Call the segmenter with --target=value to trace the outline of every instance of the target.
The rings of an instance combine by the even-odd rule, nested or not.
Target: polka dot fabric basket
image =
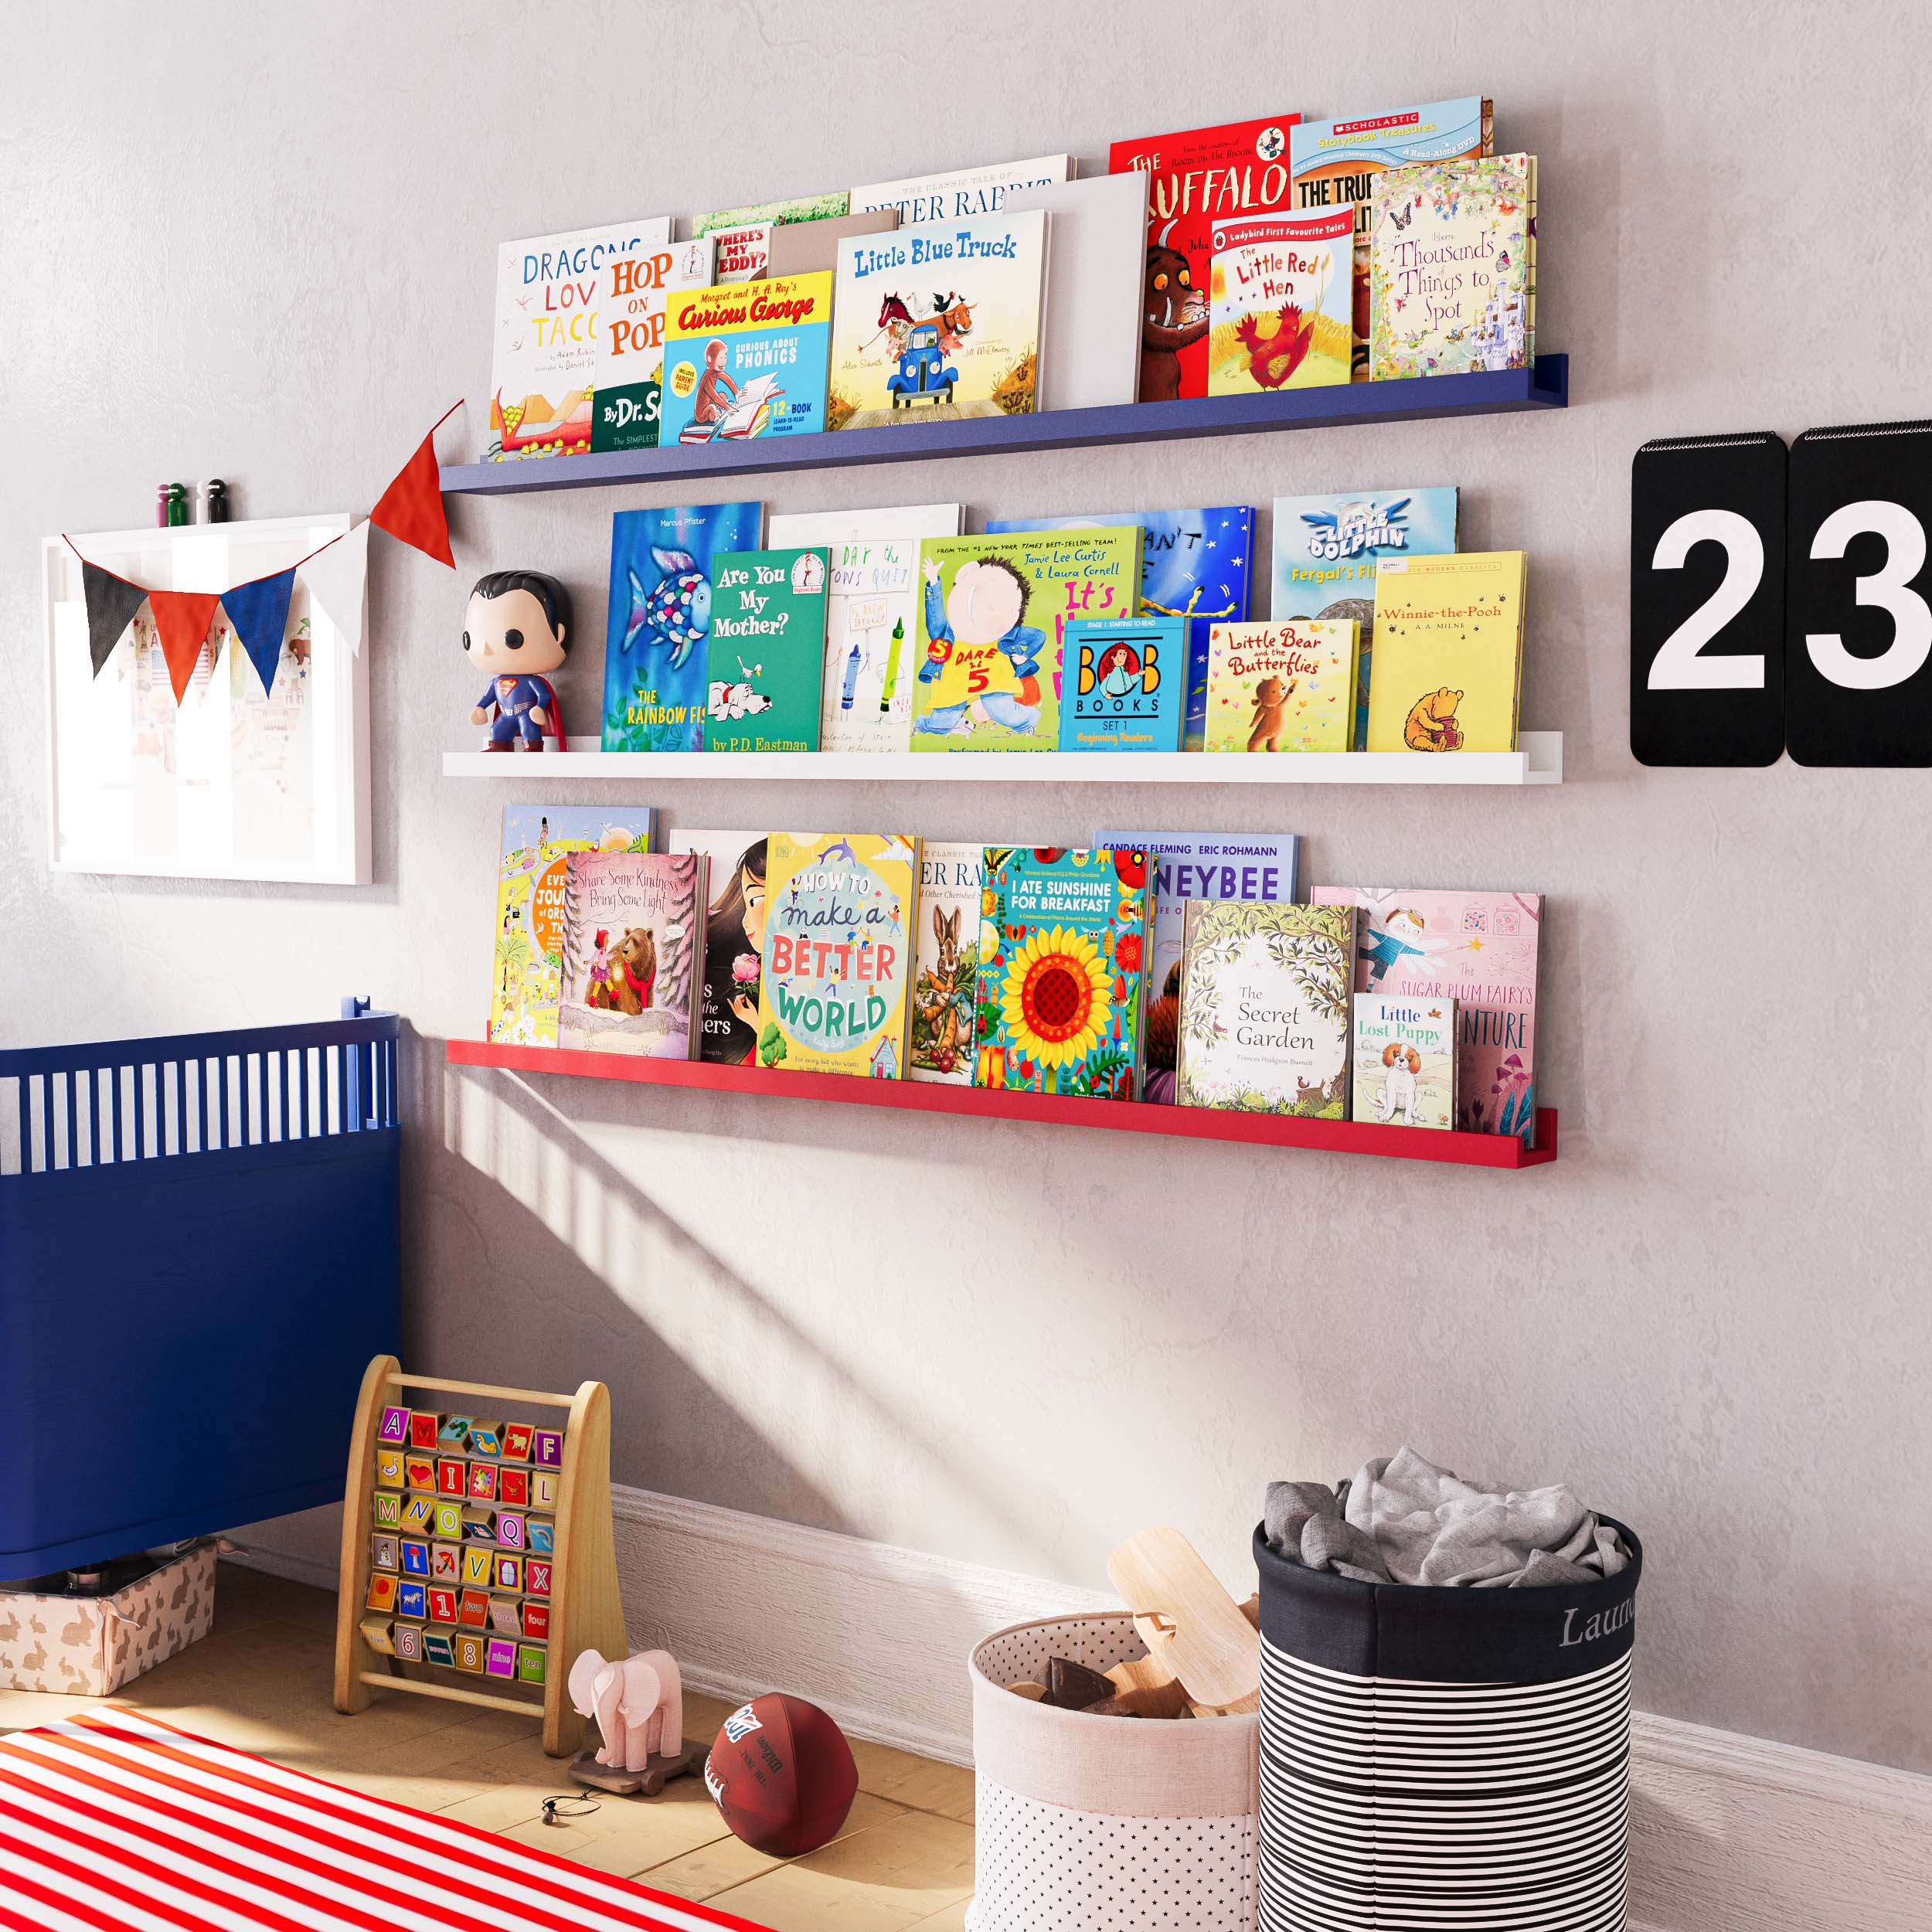
[[[1257,1908],[1258,1716],[1161,1721],[1100,1716],[1052,1709],[1012,1695],[1007,1684],[1045,1678],[1049,1658],[1066,1657],[1100,1672],[1146,1653],[1130,1617],[1122,1614],[1047,1620],[1013,1626],[985,1639],[971,1656],[977,1781],[977,1895],[965,1918],[970,1932],[1255,1932]]]

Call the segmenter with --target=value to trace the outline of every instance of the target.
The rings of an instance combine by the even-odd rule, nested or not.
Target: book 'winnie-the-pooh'
[[[1510,551],[1382,558],[1376,577],[1375,653],[1371,672],[1366,747],[1370,752],[1407,750],[1431,753],[1509,751],[1516,748],[1526,569],[1525,553]]]

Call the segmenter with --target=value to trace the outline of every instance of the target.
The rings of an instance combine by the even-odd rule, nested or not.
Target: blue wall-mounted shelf
[[[446,467],[440,473],[444,493],[495,495],[640,483],[718,480],[743,474],[1077,448],[1562,408],[1567,405],[1567,355],[1552,353],[1526,369],[1295,389],[1268,395],[1206,398],[1009,416],[951,417],[935,406],[902,425],[801,436]]]

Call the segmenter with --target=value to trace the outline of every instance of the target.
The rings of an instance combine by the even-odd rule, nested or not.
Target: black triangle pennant
[[[87,614],[90,655],[94,675],[97,675],[148,594],[146,590],[83,559],[83,589]]]

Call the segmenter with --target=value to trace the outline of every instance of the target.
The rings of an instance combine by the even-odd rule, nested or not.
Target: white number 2
[[[1806,641],[1813,663],[1823,676],[1846,689],[1876,691],[1900,684],[1917,675],[1932,654],[1932,607],[1909,586],[1927,560],[1926,532],[1916,516],[1896,502],[1876,498],[1845,505],[1828,516],[1816,532],[1811,553],[1812,559],[1843,559],[1852,536],[1870,531],[1883,537],[1887,547],[1884,566],[1879,572],[1856,579],[1856,604],[1885,610],[1893,618],[1894,634],[1885,651],[1873,658],[1859,658],[1847,651],[1838,632],[1807,633]]]
[[[1726,573],[1715,592],[1675,630],[1658,650],[1650,668],[1647,686],[1653,691],[1762,689],[1765,684],[1765,661],[1761,653],[1701,656],[1702,649],[1746,607],[1764,577],[1764,554],[1762,539],[1752,522],[1736,512],[1707,507],[1677,519],[1660,536],[1651,563],[1655,570],[1681,569],[1692,549],[1701,541],[1718,542],[1726,552]]]

